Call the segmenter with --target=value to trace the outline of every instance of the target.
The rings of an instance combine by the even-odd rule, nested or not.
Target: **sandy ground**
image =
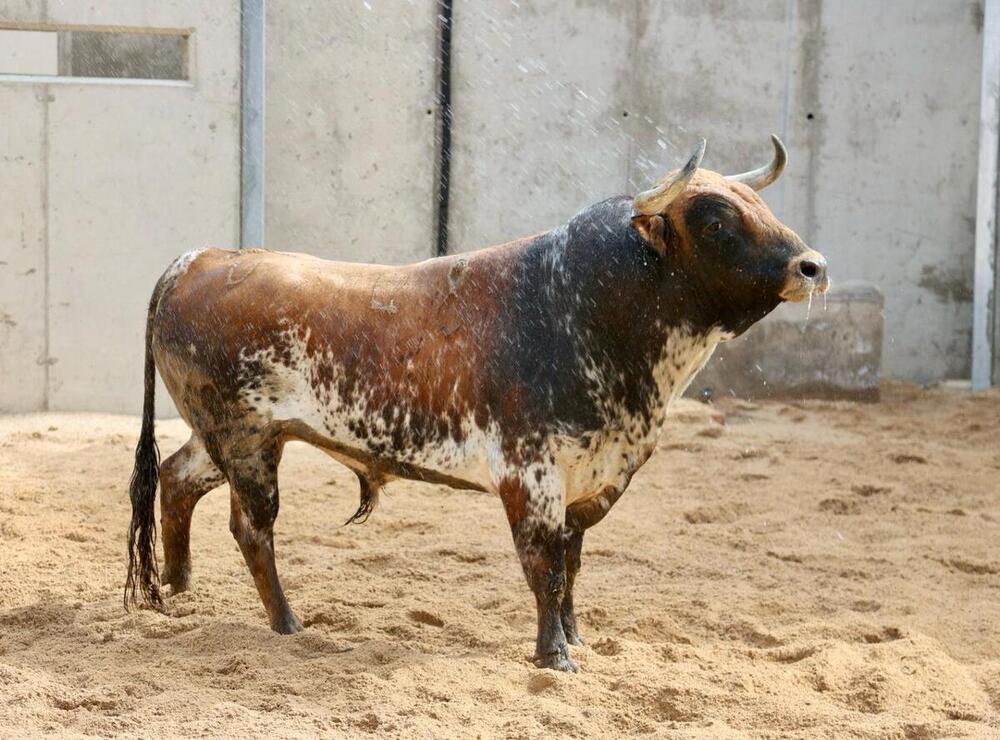
[[[282,510],[278,522],[278,563],[292,606],[309,627],[294,638],[272,634],[229,529],[226,489],[213,492],[198,506],[193,527],[194,589],[170,600],[166,613],[121,610],[124,538],[129,513],[125,492],[138,420],[127,417],[52,414],[0,418],[0,735],[264,736],[503,736],[659,734],[674,737],[999,737],[1000,717],[1000,393],[975,396],[892,385],[877,407],[843,403],[679,405],[656,453],[606,520],[587,535],[577,601],[587,647],[572,650],[583,672],[572,676],[536,669],[529,662],[534,632],[534,604],[524,584],[499,502],[487,495],[407,483],[391,484],[367,525],[340,527],[357,503],[354,476],[311,448],[291,446],[282,465]],[[181,421],[160,423],[160,446],[169,453],[187,437]]]

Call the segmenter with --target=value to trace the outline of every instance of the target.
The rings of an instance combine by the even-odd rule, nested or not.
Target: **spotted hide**
[[[153,511],[158,472],[164,557],[163,581],[176,593],[189,587],[189,529],[197,499],[225,481],[231,490],[231,526],[275,630],[287,634],[302,629],[283,595],[275,567],[272,530],[278,510],[277,470],[286,441],[305,440],[353,470],[361,483],[361,503],[353,520],[366,519],[385,483],[401,478],[491,492],[501,498],[538,612],[536,663],[557,669],[576,670],[566,644],[580,644],[571,598],[585,529],[601,520],[654,450],[670,402],[682,392],[719,342],[739,334],[785,299],[799,299],[826,287],[825,263],[772,215],[753,189],[768,172],[726,178],[698,167],[703,145],[688,164],[639,197],[615,197],[585,209],[553,231],[461,256],[448,256],[404,267],[336,263],[288,252],[205,250],[182,255],[160,278],[148,308],[144,418],[130,493],[133,504],[126,602],[161,603]],[[156,368],[192,434],[188,442],[159,466],[153,430],[153,393]]]

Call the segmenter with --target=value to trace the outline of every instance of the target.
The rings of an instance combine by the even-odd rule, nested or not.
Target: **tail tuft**
[[[155,362],[152,351],[152,313],[156,302],[154,297],[147,320],[145,355],[143,416],[140,435],[135,454],[135,463],[129,486],[129,493],[132,509],[128,538],[128,571],[125,585],[124,602],[126,610],[141,602],[159,609],[163,604],[159,586],[159,576],[156,555],[156,530],[154,509],[160,460],[159,451],[155,438]]]

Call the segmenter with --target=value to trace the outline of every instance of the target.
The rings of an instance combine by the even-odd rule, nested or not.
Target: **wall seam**
[[[635,165],[636,143],[636,116],[631,116],[631,125],[626,121],[623,125],[626,136],[626,153],[624,193],[631,194],[634,190],[633,181],[637,182],[639,173]],[[627,60],[627,69],[634,69],[634,63],[637,58],[642,27],[645,0],[638,0],[634,5],[633,25]],[[632,108],[636,100],[636,88],[635,75],[628,75],[627,95],[625,109]],[[639,191],[643,186],[639,185]]]
[[[824,123],[820,101],[821,72],[820,68],[823,40],[823,0],[804,0],[812,6],[810,14],[811,26],[803,40],[804,45],[801,64],[803,70],[802,91],[802,98],[811,119],[807,115],[806,140],[808,155],[805,190],[806,194],[805,230],[807,243],[817,243],[817,214],[816,191],[819,180],[820,152],[823,143],[822,128]]]
[[[266,0],[241,0],[240,37],[241,84],[240,99],[240,138],[241,148],[239,182],[240,186],[239,207],[239,244],[241,248],[263,246],[265,239],[265,186],[264,181],[265,159],[265,106]]]
[[[1000,0],[986,0],[982,29],[983,39],[981,73],[975,247],[971,373],[972,390],[982,390],[997,381],[997,312],[996,291],[997,287],[998,211],[1000,168],[1000,45],[997,35],[1000,30]]]
[[[449,251],[449,216],[451,177],[451,139],[453,115],[451,92],[452,35],[453,29],[453,6],[451,0],[438,0],[440,5],[438,36],[439,45],[437,70],[438,80],[438,109],[440,120],[440,142],[437,161],[436,220],[436,237],[435,256],[446,256]]]
[[[50,201],[49,192],[50,170],[50,87],[46,84],[41,86],[42,104],[42,142],[41,195],[43,217],[42,222],[43,270],[43,315],[44,331],[42,357],[40,359],[43,369],[43,390],[42,411],[49,411],[52,405],[50,400],[51,386],[51,316],[50,293]],[[42,1],[42,21],[49,21],[47,0]]]
[[[791,114],[791,103],[792,63],[795,22],[796,18],[795,7],[796,0],[786,0],[785,17],[784,59],[784,83],[780,129],[780,136],[787,145],[791,144],[789,137],[789,130]],[[785,209],[787,200],[786,196],[788,187],[789,177],[780,179],[781,186],[777,194],[776,213],[780,220],[786,217]]]

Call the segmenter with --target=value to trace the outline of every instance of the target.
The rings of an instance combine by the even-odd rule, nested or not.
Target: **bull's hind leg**
[[[273,527],[278,511],[277,467],[280,455],[277,450],[263,450],[250,457],[235,462],[230,466],[229,475],[231,490],[231,511],[230,528],[249,568],[269,618],[271,629],[282,634],[293,634],[302,630],[304,626],[291,611],[277,575],[274,550]]]
[[[514,542],[528,583],[535,596],[537,612],[537,635],[534,661],[538,666],[563,671],[578,671],[577,665],[569,656],[567,641],[561,617],[561,605],[566,583],[562,491],[552,490],[543,476],[536,485],[524,483],[520,479],[504,481],[498,488],[511,526]]]
[[[225,481],[225,477],[209,456],[202,442],[196,435],[192,435],[186,444],[163,462],[160,469],[161,498],[160,503],[164,558],[163,582],[171,586],[173,594],[183,591],[190,586],[190,530],[192,513],[200,498]]]

